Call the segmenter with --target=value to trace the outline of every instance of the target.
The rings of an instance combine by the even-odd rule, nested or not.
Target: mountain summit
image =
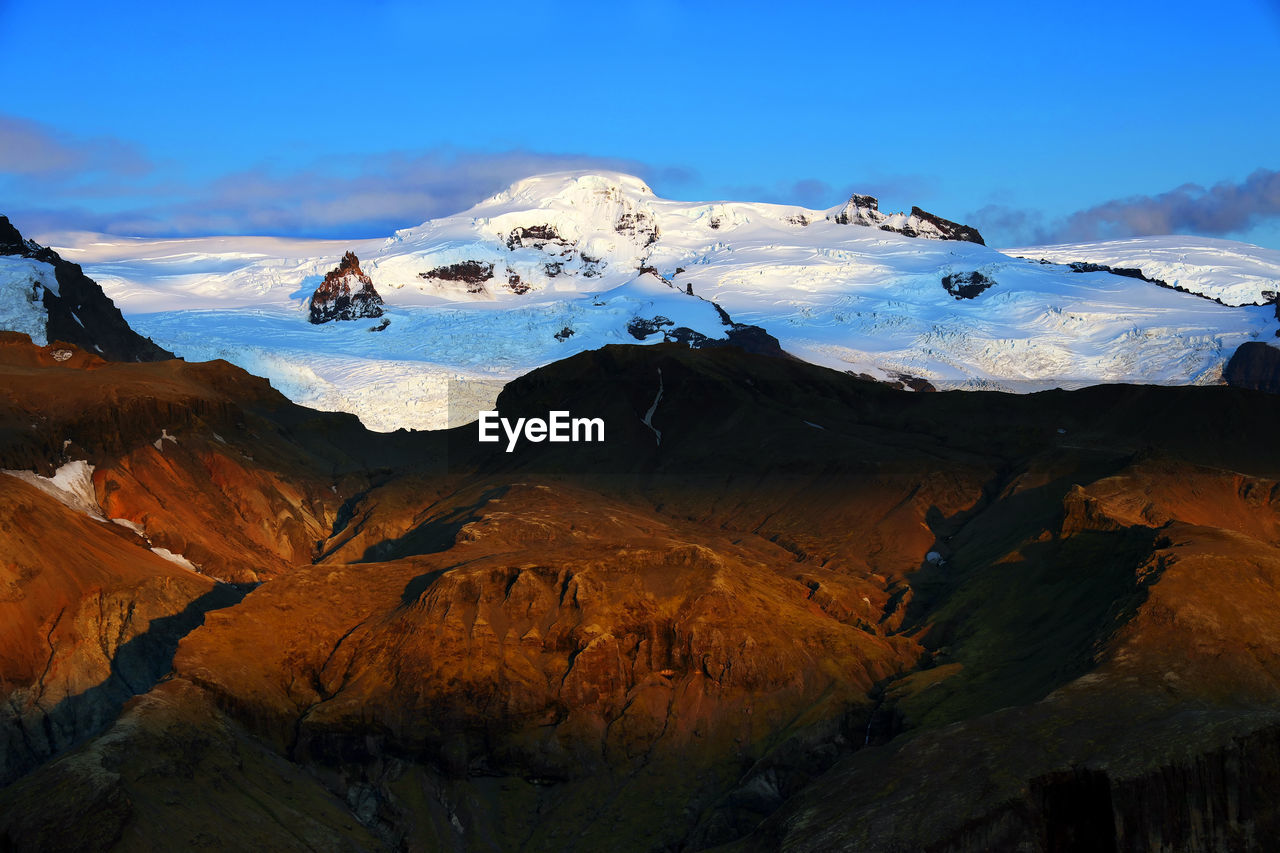
[[[505,381],[581,351],[636,340],[636,330],[686,328],[715,341],[728,336],[717,306],[738,323],[765,329],[785,352],[815,364],[893,382],[908,374],[938,387],[1030,391],[1121,381],[1184,384],[1216,384],[1229,357],[1243,343],[1276,335],[1273,301],[1280,274],[1280,252],[1225,241],[1172,237],[999,251],[984,245],[977,231],[906,205],[907,214],[881,211],[879,201],[864,194],[825,209],[751,202],[664,199],[639,178],[615,172],[575,171],[528,177],[463,211],[396,232],[388,238],[354,242],[235,237],[156,241],[77,235],[70,250],[132,311],[144,332],[190,359],[235,356],[245,368],[264,373],[295,402],[354,412],[376,429],[433,428],[447,422],[444,385],[455,379]],[[376,335],[344,334],[308,322],[306,299],[347,248],[357,253],[376,291],[396,308],[397,321]],[[317,297],[317,319],[338,308]],[[1107,270],[1141,270],[1139,279]],[[655,333],[641,339],[653,344],[669,336]],[[356,294],[364,283],[355,277],[347,285]]]
[[[173,355],[137,333],[127,324],[118,308],[95,281],[86,276],[79,265],[65,260],[55,251],[23,236],[6,216],[0,215],[0,328],[26,333],[39,345],[60,341],[77,345],[108,360],[119,361],[156,361],[170,359]]]
[[[349,320],[380,317],[383,313],[383,300],[376,290],[370,277],[360,268],[359,259],[353,252],[348,251],[344,255],[338,267],[328,272],[310,300],[310,323],[319,324],[335,320]]]

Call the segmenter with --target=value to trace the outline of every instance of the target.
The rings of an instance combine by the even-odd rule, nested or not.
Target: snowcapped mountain
[[[1223,364],[1243,341],[1272,338],[1278,322],[1266,302],[1280,280],[1280,254],[1230,242],[1170,238],[1000,251],[984,246],[976,231],[917,209],[908,214],[882,214],[875,199],[861,195],[825,211],[783,205],[724,202],[693,203],[661,199],[636,177],[613,173],[567,172],[527,178],[465,212],[397,232],[391,239],[341,242],[237,237],[148,240],[77,234],[54,237],[64,255],[83,264],[125,311],[136,328],[188,359],[224,358],[268,378],[291,398],[311,406],[355,412],[374,429],[444,425],[452,398],[462,420],[507,380],[540,365],[609,343],[656,342],[668,337],[724,340],[738,323],[762,327],[799,358],[834,368],[892,380],[906,373],[939,386],[1025,390],[1109,382],[1211,383],[1220,381]],[[384,300],[386,327],[374,335],[368,322],[309,324],[307,300],[346,251],[352,251]],[[1072,262],[1139,267],[1149,280],[1066,265]]]

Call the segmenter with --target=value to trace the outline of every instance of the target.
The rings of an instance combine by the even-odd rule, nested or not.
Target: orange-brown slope
[[[181,361],[141,364],[110,363],[61,342],[37,348],[23,335],[0,332],[0,471],[0,515],[0,700],[4,701],[5,750],[0,758],[0,780],[7,781],[61,749],[103,729],[129,695],[146,690],[167,671],[178,638],[197,625],[207,609],[238,599],[240,594],[215,581],[255,581],[308,561],[328,532],[346,491],[357,492],[369,481],[360,453],[372,459],[384,450],[350,418],[318,415],[291,405],[262,381],[224,363],[189,365]],[[367,441],[338,451],[347,434]]]
[[[572,790],[555,820],[523,813],[509,833],[535,835],[538,850],[561,845],[568,824],[602,844],[615,832],[653,833],[652,819],[665,810],[692,810],[666,830],[672,843],[748,764],[814,725],[830,735],[851,719],[865,719],[874,683],[915,664],[914,643],[878,635],[872,627],[879,615],[854,579],[815,566],[799,573],[792,554],[763,540],[741,541],[660,518],[638,506],[560,483],[476,485],[453,495],[426,524],[455,522],[451,547],[390,562],[322,564],[298,570],[258,590],[233,612],[215,615],[183,644],[175,669],[295,759],[331,767],[347,785],[372,784],[404,835],[425,841],[431,829],[389,771],[367,779],[368,765],[419,759],[456,786],[477,775],[506,777],[533,793],[551,781]],[[813,595],[820,583],[828,589],[826,606]],[[642,792],[649,805],[637,810],[631,798]],[[472,828],[486,818],[472,813],[464,824]]]
[[[8,782],[58,751],[104,728],[128,696],[147,690],[166,670],[179,638],[197,624],[206,610],[234,602],[240,595],[153,553],[135,533],[69,508],[38,489],[11,476],[0,474],[0,643],[0,701],[5,709],[1,723],[0,782]]]
[[[1111,849],[1264,850],[1280,831],[1280,804],[1273,795],[1280,741],[1280,515],[1275,480],[1157,457],[1140,459],[1115,475],[1069,486],[1047,528],[1029,519],[1012,534],[991,523],[961,532],[951,564],[952,580],[931,579],[920,639],[935,650],[934,666],[887,685],[887,701],[916,733],[849,758],[759,829],[740,849],[849,850]]]
[[[342,501],[363,489],[375,467],[394,458],[409,467],[431,456],[412,436],[385,437],[366,432],[352,416],[313,413],[289,403],[264,381],[224,362],[189,364],[178,360],[145,364],[109,363],[62,343],[36,348],[22,335],[0,332],[0,381],[4,396],[0,411],[0,468],[28,469],[50,476],[64,461],[85,460],[93,465],[96,497],[107,517],[129,521],[157,546],[184,555],[211,576],[230,581],[253,581],[286,571],[294,563],[311,562],[318,542],[327,537]]]
[[[138,702],[131,724],[164,728],[173,741],[148,772],[146,755],[131,756],[113,792],[133,803],[124,820],[144,835],[189,809],[207,827],[208,814],[175,756],[201,752],[210,725],[283,773],[302,764],[313,782],[295,787],[319,814],[338,801],[383,844],[418,849],[572,849],[702,847],[740,837],[799,790],[794,804],[747,844],[978,849],[1006,838],[1049,844],[1035,832],[1077,828],[1076,792],[1143,798],[1143,776],[1170,766],[1192,797],[1217,803],[1211,772],[1181,774],[1174,759],[1229,749],[1231,736],[1264,738],[1274,680],[1268,603],[1250,601],[1272,587],[1276,400],[1229,389],[1098,388],[1069,395],[901,394],[793,362],[657,347],[588,352],[511,385],[504,414],[544,414],[551,406],[607,418],[610,442],[591,446],[528,445],[513,454],[483,452],[470,433],[454,433],[447,477],[419,470],[335,481],[344,499],[310,562],[278,574],[235,608],[217,611],[182,642],[162,703]],[[92,745],[24,782],[24,802],[81,774],[119,766]],[[172,450],[201,446],[180,437],[127,469],[162,483]],[[250,789],[241,807],[256,828],[258,803],[284,814],[285,794]],[[219,436],[237,448],[246,477],[263,473],[242,428]],[[27,818],[0,828],[19,843],[33,831]],[[1167,802],[1166,825],[1176,833],[1180,814]],[[660,367],[664,395],[652,411]]]

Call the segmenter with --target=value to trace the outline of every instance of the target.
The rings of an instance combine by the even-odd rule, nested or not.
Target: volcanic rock
[[[564,239],[553,225],[543,224],[538,224],[530,226],[514,228],[509,234],[506,240],[506,245],[509,251],[525,247],[542,249],[549,244],[563,247],[571,245],[570,241]]]
[[[317,324],[338,320],[349,320],[380,317],[383,313],[383,300],[377,292],[369,276],[361,270],[357,256],[349,251],[344,254],[339,265],[327,274],[310,299],[309,316],[310,323]]]
[[[854,193],[834,218],[835,223],[843,225],[864,225],[909,236],[928,239],[965,241],[985,245],[984,240],[976,229],[940,217],[913,206],[909,215],[900,213],[886,214],[879,210],[877,198],[868,195]]]
[[[1104,386],[1045,394],[907,393],[792,360],[664,343],[583,352],[507,383],[495,407],[513,420],[563,409],[607,423],[607,442],[479,444],[473,424],[440,436],[367,434],[352,419],[304,412],[227,365],[121,365],[2,338],[6,384],[22,407],[0,411],[4,468],[39,459],[51,476],[65,441],[93,470],[93,499],[143,530],[88,518],[17,477],[0,501],[16,568],[10,571],[0,683],[31,690],[52,658],[55,689],[77,697],[117,659],[129,600],[150,626],[215,583],[164,559],[125,560],[165,531],[164,549],[190,557],[222,534],[264,582],[238,604],[210,611],[176,646],[171,677],[142,690],[107,731],[0,791],[0,848],[124,847],[622,850],[727,848],[741,850],[1264,849],[1277,828],[1276,768],[1280,698],[1280,452],[1274,440],[1280,398],[1229,387]],[[28,518],[38,515],[41,546],[19,547]],[[93,591],[118,574],[103,606]]]
[[[1223,370],[1223,378],[1227,384],[1236,387],[1265,391],[1271,393],[1280,393],[1280,349],[1260,341],[1249,341],[1242,344],[1230,358]]]
[[[51,266],[57,288],[41,287],[41,304],[47,316],[45,330],[47,341],[64,341],[95,353],[108,360],[136,362],[172,359],[174,355],[131,329],[111,299],[106,296],[99,285],[83,273],[80,266],[62,259],[55,251],[23,237],[5,216],[0,216],[0,255],[25,258]]]
[[[976,297],[996,284],[994,280],[978,271],[961,273],[952,273],[943,277],[942,282],[944,289],[958,300],[971,299]]]

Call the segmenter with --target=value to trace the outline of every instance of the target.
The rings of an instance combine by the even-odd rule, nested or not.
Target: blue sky
[[[885,210],[919,206],[982,227],[991,244],[1160,230],[1234,237],[1280,248],[1280,1],[1117,3],[773,3],[364,3],[91,4],[0,0],[0,210],[32,234],[71,227],[140,234],[261,233],[344,237],[371,236],[459,210],[528,173],[596,165],[639,173],[663,196],[686,199],[736,198],[832,207],[854,190],[879,195]]]

